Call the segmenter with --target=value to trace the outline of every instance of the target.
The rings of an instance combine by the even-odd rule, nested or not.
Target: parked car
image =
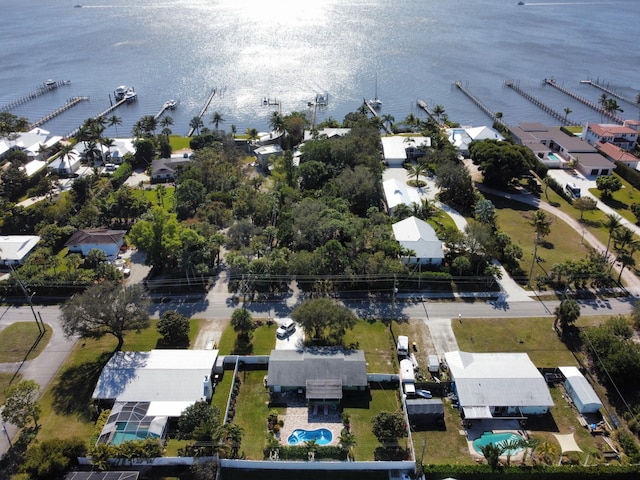
[[[426,399],[430,399],[433,397],[432,396],[431,392],[426,390],[416,389],[415,393],[417,397],[418,396]]]
[[[279,326],[276,332],[276,336],[281,339],[285,338],[291,335],[296,329],[295,323],[290,319],[284,319],[283,323]]]

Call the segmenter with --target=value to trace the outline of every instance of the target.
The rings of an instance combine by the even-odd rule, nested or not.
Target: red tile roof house
[[[77,230],[65,244],[69,249],[69,253],[80,253],[85,257],[91,249],[96,249],[103,251],[109,259],[115,258],[124,242],[125,230],[92,229],[94,230]]]
[[[635,121],[625,121],[625,125],[609,124],[587,124],[583,129],[582,138],[592,145],[596,145],[599,142],[607,142],[626,150],[631,150],[635,149],[638,139],[638,127]]]
[[[618,161],[623,162],[631,168],[636,169],[640,160],[640,159],[631,153],[613,144],[605,142],[597,142],[596,147],[602,155],[612,162]]]

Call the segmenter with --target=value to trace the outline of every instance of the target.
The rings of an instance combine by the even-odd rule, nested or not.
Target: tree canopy
[[[83,338],[100,338],[107,334],[115,336],[119,340],[116,350],[120,350],[124,341],[124,333],[131,330],[139,331],[149,325],[149,314],[147,308],[149,304],[149,299],[142,286],[138,284],[129,286],[124,286],[108,282],[104,282],[87,288],[83,293],[75,295],[64,304],[61,309],[61,317],[63,330],[66,336],[78,335]]]
[[[404,416],[401,412],[394,412],[382,411],[372,418],[372,430],[374,434],[382,444],[391,443],[395,443],[398,438],[408,437]]]
[[[316,298],[305,301],[298,307],[292,311],[291,316],[303,329],[307,338],[313,343],[319,345],[340,345],[346,331],[354,326],[357,320],[356,316],[351,310],[339,305],[334,301],[328,298]]]
[[[40,414],[40,408],[36,401],[39,391],[39,386],[34,380],[24,380],[8,388],[5,394],[6,398],[2,412],[2,417],[3,421],[9,422],[18,427],[22,428],[26,426],[28,422],[33,421],[36,428],[38,427],[37,421]]]
[[[472,142],[469,148],[469,154],[474,164],[478,166],[484,177],[484,183],[497,187],[506,187],[512,180],[512,179],[521,175],[534,167],[535,163],[532,152],[526,147],[506,142],[489,139],[480,141]]]
[[[190,324],[188,318],[173,310],[170,310],[163,312],[156,326],[158,332],[162,337],[162,345],[167,347],[180,348],[187,348],[189,345],[189,340]]]

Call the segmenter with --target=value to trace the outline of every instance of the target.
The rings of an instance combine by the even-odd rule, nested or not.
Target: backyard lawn
[[[245,453],[248,459],[263,460],[263,450],[266,445],[267,426],[269,394],[263,383],[263,379],[267,372],[266,370],[238,372],[242,383],[236,405],[237,410],[234,422],[240,426],[244,433],[240,451]],[[227,371],[224,376],[232,376],[233,372]]]
[[[636,203],[640,203],[640,191],[636,190],[633,186],[621,177],[614,174],[623,185],[622,189],[613,193],[610,199],[602,200],[601,192],[596,188],[589,189],[589,192],[594,196],[610,207],[616,210],[618,214],[633,224],[637,223],[637,219],[630,209],[632,204]]]
[[[154,206],[161,206],[167,212],[173,212],[174,208],[174,194],[175,188],[164,185],[164,192],[160,198],[158,192],[160,191],[156,188],[136,189],[132,191],[134,197],[142,197],[148,201]]]
[[[379,321],[370,322],[363,320],[359,320],[353,329],[347,331],[344,340],[345,345],[354,344],[357,349],[364,350],[367,364],[367,371],[370,373],[397,373],[397,359],[394,353],[395,351],[392,338],[387,325]]]

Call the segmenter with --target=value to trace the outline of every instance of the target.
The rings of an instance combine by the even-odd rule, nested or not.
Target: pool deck
[[[327,445],[338,445],[339,437],[343,426],[340,413],[334,408],[328,408],[327,415],[325,415],[323,406],[319,406],[316,413],[314,415],[314,408],[304,407],[287,407],[285,412],[279,416],[284,420],[284,425],[280,432],[280,443],[288,446],[287,439],[295,429],[314,430],[321,428],[325,428],[331,431],[332,435],[332,441]]]
[[[474,421],[471,427],[461,431],[467,438],[467,442],[469,453],[477,463],[485,461],[484,456],[475,451],[473,441],[481,437],[483,433],[489,432],[494,433],[513,433],[519,435],[525,439],[529,438],[529,432],[521,428],[518,420],[481,420]],[[527,450],[526,449],[511,456],[511,463],[520,463],[524,460],[524,456]],[[506,461],[506,455],[500,457],[501,461]]]

